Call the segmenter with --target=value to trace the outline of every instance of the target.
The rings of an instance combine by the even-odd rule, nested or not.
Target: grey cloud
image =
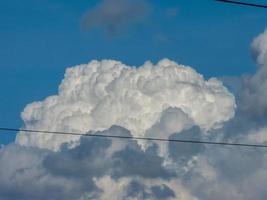
[[[106,170],[108,164],[105,159],[106,155],[106,151],[111,144],[111,140],[104,138],[98,138],[90,139],[92,138],[81,137],[79,146],[74,148],[70,149],[66,147],[61,148],[61,151],[59,152],[52,153],[45,157],[43,164],[45,168],[49,170],[53,174],[59,176],[67,177],[82,178],[86,178],[94,176],[100,176],[104,170]],[[84,177],[85,173],[87,177]]]
[[[150,194],[147,192],[146,192],[143,184],[138,182],[139,181],[132,181],[129,185],[127,189],[127,196],[131,197],[132,198],[137,198],[146,199],[151,198],[151,194]]]
[[[267,119],[267,100],[266,102],[267,96],[267,29],[265,32],[256,37],[252,43],[252,51],[256,62],[259,67],[254,75],[243,78],[243,87],[241,93],[241,102],[240,106],[242,110],[252,117],[253,117],[259,120],[263,118]]]
[[[209,150],[207,155],[213,158],[210,162],[217,170],[218,174],[222,180],[226,180],[227,181],[231,180],[232,183],[236,183],[246,181],[246,179],[259,170],[264,166],[264,160],[266,159],[264,155],[264,150],[258,149],[248,149],[244,148],[236,149],[230,149],[214,148]]]
[[[174,174],[163,168],[163,159],[157,155],[157,146],[154,145],[143,151],[135,140],[124,141],[128,144],[122,149],[115,152],[110,156],[107,155],[107,151],[112,151],[110,149],[112,141],[106,138],[95,138],[81,137],[79,146],[71,149],[67,148],[63,145],[60,152],[53,153],[45,157],[44,162],[44,166],[52,173],[59,176],[68,177],[84,178],[93,177],[97,177],[105,175],[110,175],[116,178],[131,176],[140,176],[146,178],[167,178],[175,175]],[[96,134],[100,133],[102,135],[108,134],[125,136],[129,136],[129,131],[123,128],[117,126],[113,126],[108,131],[98,132]]]
[[[165,200],[176,197],[174,191],[164,184],[160,185],[156,185],[149,188],[149,187],[135,180],[130,183],[127,189],[127,196],[132,198],[141,199],[156,199],[160,200],[164,199]]]
[[[114,153],[113,157],[114,161],[114,177],[135,176],[140,176],[146,178],[160,178],[167,179],[173,177],[175,177],[175,173],[171,172],[167,170],[162,166],[163,162],[163,158],[160,158],[157,154],[157,150],[155,145],[151,147],[150,147],[144,151],[140,149],[141,148],[137,146],[134,148],[130,148],[128,147],[122,151]]]
[[[174,191],[167,186],[163,184],[164,185],[154,186],[152,187],[152,191],[155,197],[159,199],[166,199],[170,197],[175,197],[175,195]]]
[[[158,178],[166,179],[175,176],[174,172],[170,171],[163,166],[163,159],[157,155],[157,148],[155,144],[144,152],[135,140],[126,140],[126,145],[121,147],[121,149],[116,149],[111,155],[107,153],[112,151],[112,140],[105,138],[100,138],[81,137],[78,145],[71,149],[67,144],[63,144],[59,151],[55,152],[42,149],[25,147],[18,145],[12,144],[5,147],[0,151],[0,200],[4,199],[6,200],[23,199],[27,200],[38,199],[81,199],[83,194],[90,194],[90,198],[98,198],[102,190],[95,185],[94,179],[108,175],[117,179],[128,177],[138,177],[151,179]],[[109,129],[95,134],[108,134],[129,136],[129,131],[118,126],[114,126]],[[167,193],[167,188],[163,188],[159,195],[164,195],[161,193]]]
[[[77,181],[72,181],[65,177],[59,177],[49,174],[47,170],[42,165],[42,160],[52,152],[35,148],[24,147],[19,145],[12,144],[1,149],[0,156],[0,200],[13,200],[17,199],[26,200],[33,200],[38,199],[42,200],[65,199],[77,199],[77,194],[81,193],[81,184]]]
[[[185,163],[189,161],[194,156],[204,151],[205,147],[204,145],[200,144],[193,145],[189,143],[169,143],[168,148],[169,146],[169,149],[170,157],[177,162],[181,163]],[[187,130],[185,130],[179,133],[175,133],[170,136],[169,139],[192,140],[197,140],[195,141],[202,140],[202,136],[201,138],[202,133],[199,127],[197,126],[195,126]]]
[[[83,16],[82,21],[82,29],[91,29],[96,27],[100,27],[104,28],[107,33],[112,35],[117,34],[124,29],[128,25],[142,20],[150,12],[151,8],[150,4],[145,0],[103,0],[97,5],[91,9]]]
[[[266,69],[264,68],[259,69],[256,74],[246,79],[244,79],[243,85],[243,89],[241,94],[242,96],[241,109],[252,117],[257,118],[255,119],[267,118],[267,101],[266,103],[267,95],[267,66]]]

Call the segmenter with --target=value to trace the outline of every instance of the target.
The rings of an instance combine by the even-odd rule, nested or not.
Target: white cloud
[[[198,200],[227,199],[247,200],[254,199],[265,200],[267,195],[265,184],[267,177],[267,154],[265,149],[193,144],[171,143],[162,144],[151,142],[143,148],[136,140],[113,140],[106,138],[72,137],[51,135],[39,135],[20,133],[15,144],[8,145],[0,149],[0,200],[73,199],[85,200],[90,199],[158,199]],[[68,69],[60,86],[58,95],[49,97],[43,101],[30,104],[26,107],[22,115],[26,128],[47,130],[87,132],[94,134],[106,134],[124,136],[143,136],[205,140],[261,143],[266,142],[266,101],[264,97],[266,89],[266,32],[254,39],[253,46],[259,67],[255,74],[247,78],[244,84],[236,89],[242,93],[237,100],[238,109],[234,119],[235,99],[218,80],[213,78],[207,81],[193,69],[165,59],[154,65],[150,61],[139,67],[130,67],[113,60],[95,61]],[[67,143],[75,140],[74,144]]]
[[[234,96],[228,92],[221,82],[214,78],[205,81],[202,76],[190,67],[179,65],[171,60],[163,59],[155,65],[147,61],[143,66],[137,67],[126,66],[120,62],[111,60],[96,61],[92,61],[88,64],[80,65],[67,69],[64,79],[59,88],[59,94],[55,96],[51,96],[40,102],[35,102],[28,105],[22,113],[22,117],[25,124],[25,128],[42,130],[61,131],[74,131],[83,133],[93,130],[103,130],[108,128],[113,125],[118,125],[130,130],[132,135],[137,136],[144,136],[148,134],[147,131],[161,119],[161,125],[170,133],[161,136],[166,138],[173,132],[178,132],[188,127],[188,124],[194,124],[199,126],[206,131],[211,129],[220,127],[223,123],[233,117],[235,106]],[[74,136],[41,135],[20,133],[17,137],[16,142],[20,144],[36,146],[44,148],[58,149],[61,143],[76,140]],[[173,112],[169,112],[170,108],[181,110],[185,117],[179,116]]]

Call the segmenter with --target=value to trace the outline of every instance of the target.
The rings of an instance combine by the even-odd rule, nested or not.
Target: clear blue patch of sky
[[[165,0],[149,0],[152,7],[151,14],[138,23],[120,30],[119,34],[115,36],[110,36],[101,28],[95,29],[85,32],[81,30],[80,21],[85,12],[100,1],[91,1],[79,0],[75,1],[57,0],[0,0],[0,7],[0,110],[0,126],[19,127],[23,125],[19,115],[27,103],[42,99],[57,92],[57,88],[63,77],[65,68],[78,64],[86,63],[93,59],[116,59],[131,65],[137,66],[148,60],[155,62],[163,58],[170,58],[181,64],[190,65],[207,78],[214,76],[237,76],[244,73],[254,73],[255,65],[251,56],[250,49],[251,40],[265,29],[267,20],[267,9],[264,9],[219,3],[212,0]],[[0,143],[8,143],[14,140],[14,136],[0,134]],[[267,3],[260,0],[256,1],[250,0],[254,3]]]

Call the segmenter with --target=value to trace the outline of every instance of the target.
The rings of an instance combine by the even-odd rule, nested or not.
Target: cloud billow
[[[117,125],[128,129],[133,136],[147,136],[152,134],[154,136],[169,137],[173,132],[190,128],[190,126],[197,125],[207,134],[209,130],[215,129],[234,116],[235,106],[235,101],[234,97],[217,79],[213,78],[206,81],[203,77],[190,67],[178,64],[168,59],[164,59],[154,65],[150,61],[139,67],[130,67],[118,61],[111,60],[95,61],[82,65],[67,69],[65,76],[60,86],[58,95],[47,97],[44,101],[34,102],[26,106],[22,114],[23,119],[25,124],[25,128],[58,131],[76,132],[85,133],[89,131],[99,131],[107,129],[113,125]],[[17,143],[26,145],[42,147],[56,150],[64,142],[76,141],[80,137],[70,136],[63,137],[56,135],[36,135],[24,133],[19,133],[16,139]]]
[[[15,143],[0,148],[0,200],[67,199],[85,200],[90,199],[112,200],[123,199],[131,200],[138,199],[165,199],[194,200],[229,199],[244,200],[257,199],[262,200],[266,199],[267,163],[267,155],[265,149],[218,146],[211,145],[145,141],[61,135],[34,134],[19,132]],[[57,95],[47,97],[45,100],[28,104],[22,113],[25,129],[75,132],[91,134],[179,139],[207,140],[231,142],[266,143],[267,139],[265,89],[266,91],[266,51],[267,47],[266,38],[266,31],[253,41],[252,46],[259,67],[254,75],[239,78],[241,86],[236,90],[238,98],[234,97],[217,78],[206,80],[191,67],[178,64],[168,59],[164,59],[155,64],[148,62],[139,67],[128,66],[118,61],[111,60],[95,61],[67,69]]]

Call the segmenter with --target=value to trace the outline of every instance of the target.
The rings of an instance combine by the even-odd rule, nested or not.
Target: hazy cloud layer
[[[215,78],[206,80],[193,69],[165,59],[154,65],[149,62],[137,68],[127,66],[117,61],[108,60],[100,61],[93,61],[88,64],[76,66],[68,69],[60,86],[58,95],[51,96],[42,101],[29,104],[22,113],[25,128],[70,131],[92,134],[128,136],[139,136],[236,142],[267,143],[267,107],[265,95],[267,75],[266,45],[267,31],[253,41],[252,47],[258,66],[256,73],[250,76],[228,79],[228,84],[239,82],[238,87],[233,87],[237,99]],[[17,137],[15,144],[10,144],[0,149],[0,200],[71,199],[85,200],[90,199],[112,200],[123,199],[131,200],[136,199],[223,200],[227,199],[244,200],[258,199],[265,200],[267,196],[265,184],[267,180],[267,154],[265,149],[175,143],[141,142],[133,140],[117,140],[105,138],[96,138],[29,134],[20,132]]]
[[[107,33],[112,35],[117,34],[125,29],[129,25],[142,20],[146,16],[150,13],[151,7],[147,0],[103,0],[93,8],[89,10],[83,17],[81,23],[83,29],[91,29],[96,27],[100,27],[104,28]]]

